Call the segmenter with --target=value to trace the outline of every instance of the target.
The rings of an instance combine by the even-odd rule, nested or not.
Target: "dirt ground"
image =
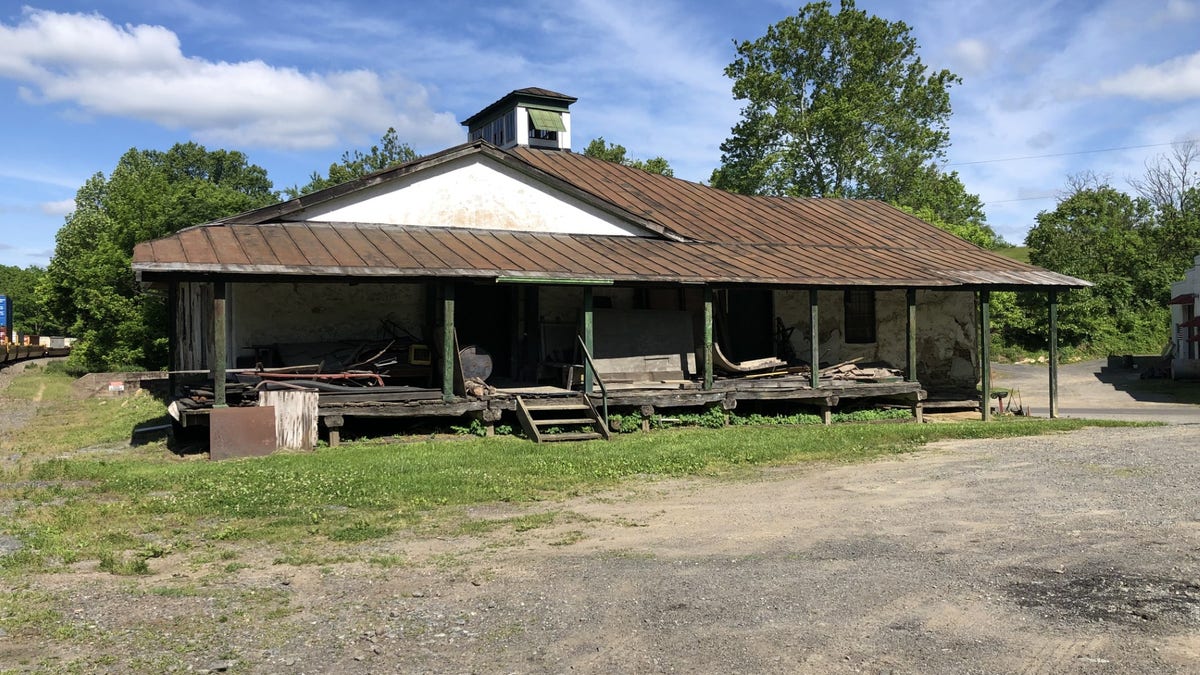
[[[553,524],[521,531],[508,526],[480,535],[439,538],[407,534],[372,542],[309,564],[289,564],[249,545],[228,544],[231,555],[200,565],[179,554],[153,560],[151,577],[117,577],[88,569],[4,583],[6,593],[39,600],[64,618],[58,635],[0,634],[0,669],[101,672],[162,671],[444,673],[686,672],[919,673],[1127,673],[1200,672],[1200,425],[1091,430],[1049,437],[940,443],[916,454],[863,464],[771,469],[733,480],[641,481],[611,492],[547,504],[480,507],[472,516],[498,519],[552,510],[559,513]],[[1109,405],[1128,407],[1114,390]]]

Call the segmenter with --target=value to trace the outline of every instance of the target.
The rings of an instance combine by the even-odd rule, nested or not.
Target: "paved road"
[[[1106,419],[1177,424],[1200,424],[1200,406],[1168,402],[1169,395],[1146,393],[1139,387],[1141,374],[1134,370],[1107,370],[1105,361],[1097,360],[1060,366],[1059,372],[1060,417],[1075,418]],[[1035,416],[1047,416],[1049,412],[1048,368],[1044,365],[993,364],[994,386],[1020,390],[1024,405],[1031,408]],[[1161,389],[1170,390],[1164,380]]]

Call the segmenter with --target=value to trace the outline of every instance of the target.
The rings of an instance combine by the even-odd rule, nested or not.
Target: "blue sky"
[[[571,116],[576,150],[596,136],[625,145],[633,157],[665,156],[683,179],[707,180],[740,109],[722,72],[733,56],[732,41],[759,37],[769,24],[795,12],[800,3],[771,1],[599,0],[496,2],[412,2],[120,0],[93,2],[0,3],[0,265],[45,265],[77,189],[95,172],[108,172],[130,147],[165,149],[182,140],[242,151],[267,170],[278,188],[305,182],[311,171],[324,169],[347,149],[369,147],[390,125],[419,152],[429,153],[466,140],[460,121],[512,89],[536,85],[579,97]],[[996,2],[992,0],[859,0],[859,8],[911,25],[926,65],[959,73],[965,82],[952,90],[951,148],[945,161],[985,203],[989,221],[1009,242],[1020,243],[1039,210],[1051,209],[1069,174],[1090,170],[1107,176],[1122,190],[1175,141],[1200,137],[1200,9],[1195,0]]]

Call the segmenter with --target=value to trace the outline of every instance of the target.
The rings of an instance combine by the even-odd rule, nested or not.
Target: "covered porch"
[[[989,290],[869,288],[875,327],[870,350],[845,340],[853,294],[863,288],[677,284],[618,284],[602,279],[501,278],[487,282],[440,278],[383,282],[356,280],[310,282],[233,276],[209,281],[175,280],[169,284],[176,335],[191,335],[172,356],[182,425],[204,426],[213,407],[249,404],[260,388],[318,386],[318,414],[332,444],[338,442],[349,419],[461,418],[479,420],[488,428],[520,413],[522,401],[587,400],[607,428],[608,410],[636,410],[646,418],[664,410],[719,408],[724,411],[767,402],[815,410],[828,422],[834,409],[856,405],[908,407],[918,422],[930,401],[929,392],[954,383],[953,365],[929,352],[943,337],[922,328],[921,319],[954,310],[956,323],[971,326],[943,353],[968,353],[969,382],[984,420],[990,418],[989,320]],[[337,323],[356,324],[361,343],[395,343],[393,338],[367,335],[361,327],[376,319],[411,336],[406,363],[378,359],[356,370],[311,363],[262,363],[265,353],[275,357],[287,340],[325,335],[352,343],[355,332],[323,330],[309,321],[314,313]],[[1057,301],[1052,291],[1047,314],[1052,336],[1050,416],[1057,416],[1055,332]],[[854,348],[874,358],[849,357]]]

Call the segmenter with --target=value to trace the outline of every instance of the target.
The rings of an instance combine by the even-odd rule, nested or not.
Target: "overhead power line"
[[[1200,139],[1186,139],[1172,142],[1096,149],[1077,151],[1012,157],[950,163],[946,165],[952,167],[1028,160],[1069,156],[1127,150],[1171,146],[1192,142],[1200,142]]]

